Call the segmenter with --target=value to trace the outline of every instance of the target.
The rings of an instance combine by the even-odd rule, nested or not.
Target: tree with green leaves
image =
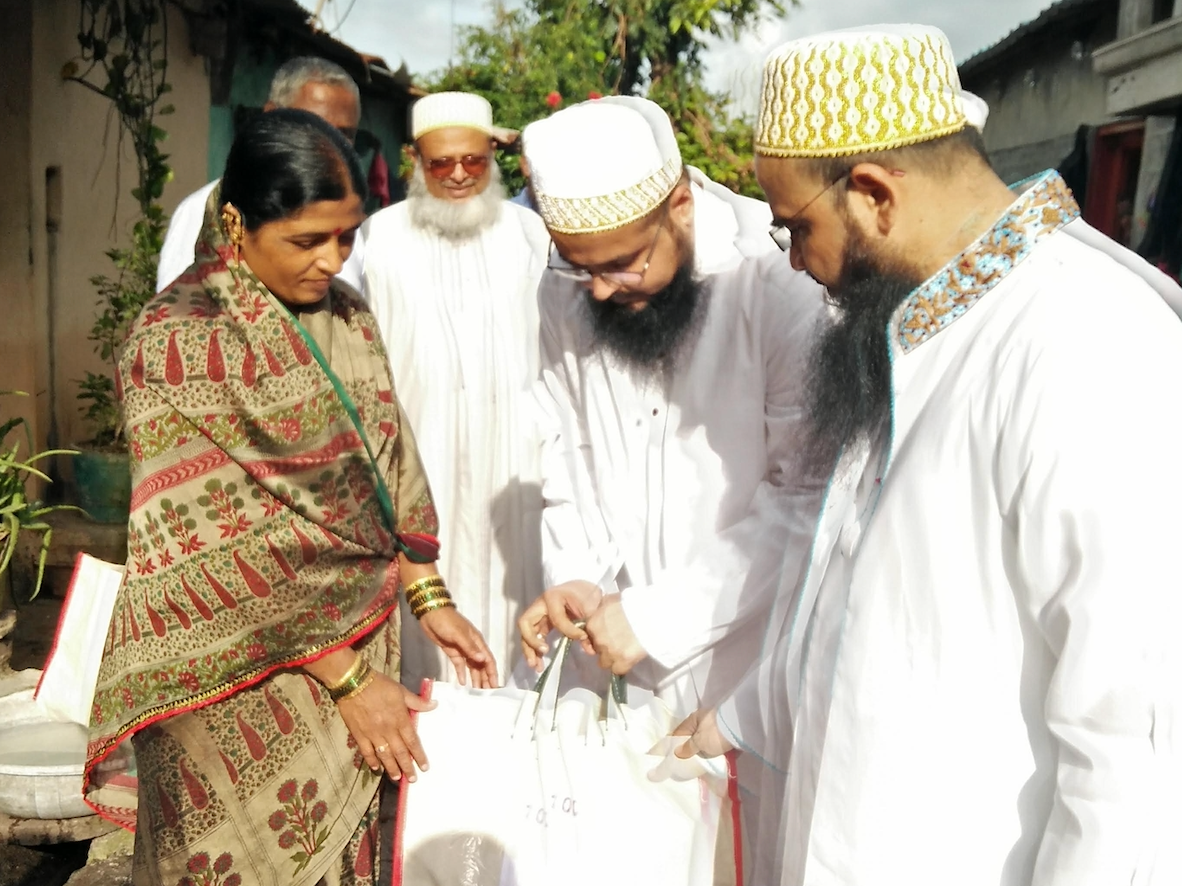
[[[466,28],[455,64],[429,80],[431,90],[455,89],[479,93],[491,101],[498,124],[519,129],[565,104],[609,94],[644,95],[661,105],[672,117],[685,161],[702,169],[710,178],[740,193],[760,195],[752,173],[753,135],[750,120],[732,115],[727,96],[711,92],[704,86],[702,57],[710,36],[735,38],[773,16],[784,15],[797,0],[527,0],[522,7],[511,9],[497,1],[490,26]],[[521,184],[517,158],[509,156],[502,163],[510,188]]]

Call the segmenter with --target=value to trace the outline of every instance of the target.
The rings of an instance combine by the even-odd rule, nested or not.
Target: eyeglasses
[[[460,158],[448,157],[434,158],[426,161],[427,170],[433,178],[441,181],[446,179],[452,175],[456,166],[461,165],[468,176],[479,177],[487,170],[490,160],[488,154],[469,154]]]
[[[580,268],[556,266],[552,264],[554,245],[551,241],[551,253],[548,269],[562,277],[585,285],[590,284],[595,277],[608,284],[624,287],[634,287],[641,284],[650,265],[663,227],[667,218],[670,201],[666,200],[654,237],[643,266],[639,271],[616,271],[594,272]]]
[[[791,249],[793,237],[792,231],[790,226],[797,220],[818,200],[841,181],[849,176],[852,170],[846,170],[828,184],[789,219],[772,225],[768,233],[772,240],[781,251],[786,252]]]

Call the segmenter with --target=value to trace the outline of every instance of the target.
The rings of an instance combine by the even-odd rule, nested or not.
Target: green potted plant
[[[9,587],[8,596],[16,603],[21,602],[11,588],[9,571],[23,531],[41,535],[36,578],[24,601],[28,602],[35,598],[41,587],[47,554],[52,537],[52,528],[45,518],[54,511],[72,508],[68,505],[48,505],[28,498],[28,480],[36,478],[49,483],[51,479],[35,465],[44,459],[56,455],[73,455],[71,450],[50,450],[35,452],[31,433],[23,417],[17,416],[0,422],[0,582]],[[0,391],[0,396],[28,396],[22,391]],[[11,445],[8,439],[12,436],[18,437]],[[27,454],[22,454],[22,441]]]
[[[100,373],[87,371],[79,386],[78,399],[86,405],[84,415],[93,431],[91,438],[80,444],[74,460],[75,480],[80,507],[94,520],[101,523],[117,523],[126,521],[130,505],[130,462],[114,380],[121,347],[141,309],[155,294],[157,264],[165,228],[165,219],[159,206],[148,205],[144,216],[133,226],[132,243],[128,249],[113,248],[107,252],[117,271],[116,276],[96,275],[90,279],[100,297],[97,314],[88,337],[94,344],[96,353],[111,370]]]
[[[167,133],[157,125],[157,117],[173,113],[173,106],[161,103],[172,87],[167,83],[166,18],[163,0],[81,0],[82,26],[78,36],[80,54],[63,66],[62,77],[85,87],[111,101],[119,119],[119,141],[130,139],[136,162],[137,185],[131,192],[141,210],[132,230],[130,247],[107,250],[115,272],[90,277],[100,300],[89,338],[108,370],[86,373],[77,398],[86,405],[85,416],[94,430],[90,439],[79,445],[74,464],[75,484],[80,505],[93,520],[105,523],[126,522],[130,505],[130,465],[115,383],[120,350],[136,317],[155,293],[157,266],[168,220],[158,202],[172,173],[159,146]]]

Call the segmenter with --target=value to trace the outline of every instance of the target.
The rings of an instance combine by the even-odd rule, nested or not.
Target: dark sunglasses
[[[462,165],[464,172],[471,177],[477,177],[483,174],[488,167],[490,157],[486,154],[477,155],[469,154],[461,158],[445,157],[426,160],[427,169],[433,178],[441,181],[451,176],[457,164]]]

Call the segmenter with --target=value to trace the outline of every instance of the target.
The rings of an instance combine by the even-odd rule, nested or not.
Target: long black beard
[[[815,471],[828,473],[842,447],[862,436],[872,436],[880,430],[890,414],[891,370],[887,328],[893,312],[921,282],[908,274],[888,270],[868,255],[860,242],[853,239],[847,249],[840,281],[830,290],[829,300],[842,311],[836,322],[825,322],[812,352],[806,384],[811,432],[809,456]]]
[[[683,262],[668,285],[650,297],[643,309],[635,310],[611,300],[597,301],[588,290],[585,300],[596,341],[607,348],[626,368],[641,376],[650,376],[674,368],[679,357],[700,326],[707,298],[705,283],[695,275],[692,256]]]

